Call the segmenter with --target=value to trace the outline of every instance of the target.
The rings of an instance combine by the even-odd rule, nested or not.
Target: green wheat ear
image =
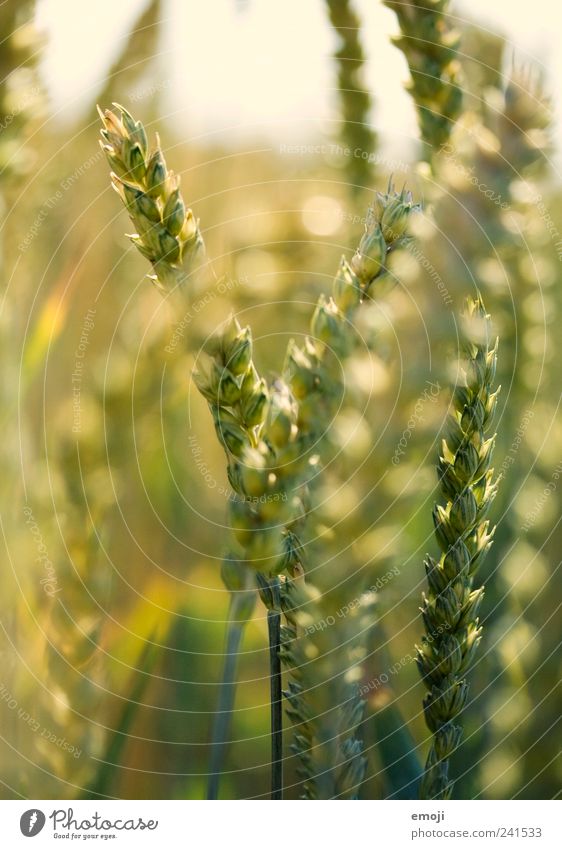
[[[203,242],[198,223],[191,210],[185,206],[179,187],[179,178],[167,168],[157,135],[155,148],[149,148],[146,132],[141,122],[135,120],[125,108],[115,103],[115,111],[98,109],[103,125],[100,144],[112,168],[112,183],[128,211],[137,232],[129,237],[142,255],[150,261],[154,269],[153,282],[165,293],[184,285],[199,263],[203,252]]]
[[[449,799],[453,784],[449,777],[449,759],[460,741],[462,728],[454,723],[465,706],[468,690],[466,676],[481,638],[481,628],[477,614],[483,597],[483,586],[474,588],[475,573],[491,544],[493,533],[486,518],[497,488],[490,465],[496,436],[486,437],[494,412],[499,389],[493,391],[497,357],[497,338],[492,348],[490,344],[490,318],[479,298],[468,301],[465,308],[460,370],[461,379],[453,391],[453,409],[437,466],[442,500],[434,508],[435,535],[441,551],[439,561],[429,556],[425,563],[428,588],[422,607],[425,635],[417,649],[418,669],[429,691],[424,700],[425,721],[433,736],[420,791],[421,799]]]

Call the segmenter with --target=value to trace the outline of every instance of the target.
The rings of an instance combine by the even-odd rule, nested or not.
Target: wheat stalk
[[[228,477],[236,497],[230,502],[229,511],[234,551],[228,555],[223,566],[223,579],[227,585],[248,580],[248,567],[255,568],[261,597],[267,609],[271,696],[272,779],[271,799],[282,799],[282,753],[281,674],[278,653],[280,634],[280,616],[275,568],[279,560],[283,561],[284,541],[278,529],[289,518],[282,501],[286,493],[275,492],[269,494],[261,509],[255,493],[262,489],[269,474],[259,454],[260,441],[265,431],[273,441],[279,429],[283,427],[281,406],[286,401],[278,387],[269,389],[254,365],[251,331],[249,327],[241,328],[233,315],[207,347],[208,358],[194,375],[197,386],[208,402],[218,438],[225,450]],[[218,755],[214,760],[209,797],[213,798],[217,790]],[[226,681],[230,682],[233,672],[227,664],[225,668]],[[227,663],[236,656],[232,650],[227,655]],[[238,640],[241,636],[241,628],[237,628]]]
[[[263,446],[275,446],[294,426],[292,419],[294,407],[284,386],[279,383],[269,389],[254,365],[251,331],[249,327],[242,329],[235,318],[231,317],[224,328],[212,341],[206,368],[196,372],[195,379],[198,387],[209,403],[217,435],[226,452],[228,477],[236,496],[229,508],[235,551],[228,558],[229,572],[240,581],[246,576],[248,567],[255,568],[261,599],[267,609],[270,666],[272,767],[271,799],[282,799],[282,731],[281,670],[279,658],[280,626],[279,589],[276,574],[288,565],[291,552],[291,534],[280,531],[290,519],[288,494],[275,486],[266,494],[264,490],[274,473],[267,468]]]
[[[353,348],[355,335],[351,321],[356,308],[367,297],[376,278],[382,276],[389,252],[397,249],[403,241],[409,214],[414,207],[411,196],[404,191],[396,194],[390,186],[388,192],[377,196],[376,207],[371,210],[362,240],[350,266],[343,258],[333,288],[333,300],[320,299],[311,321],[311,335],[300,350],[293,342],[289,348],[283,375],[268,389],[259,378],[252,361],[252,345],[249,327],[242,330],[234,318],[214,341],[208,370],[197,375],[198,386],[210,403],[218,436],[227,451],[229,480],[239,498],[231,506],[231,521],[235,539],[241,548],[239,559],[257,569],[261,598],[267,608],[271,653],[273,798],[280,798],[281,764],[280,672],[275,647],[279,640],[280,617],[277,573],[293,574],[300,565],[301,547],[296,531],[305,514],[303,493],[296,494],[305,486],[311,471],[310,447],[316,442],[319,430],[337,402],[340,390],[333,364],[326,353],[331,350],[345,357]],[[285,645],[284,662],[290,663],[291,653]]]
[[[494,413],[498,391],[492,391],[497,361],[497,340],[492,348],[490,341],[490,320],[480,299],[467,301],[462,347],[461,378],[453,393],[453,408],[438,465],[438,472],[442,501],[434,510],[435,535],[441,551],[439,561],[429,556],[425,563],[428,586],[422,609],[425,633],[417,652],[418,667],[429,692],[424,701],[425,721],[433,736],[420,791],[421,799],[448,799],[454,783],[449,778],[449,759],[459,743],[462,729],[453,723],[465,706],[468,690],[466,676],[481,638],[478,610],[483,596],[483,587],[473,588],[476,572],[491,543],[493,533],[486,518],[497,488],[490,465],[496,436],[485,437]]]
[[[284,632],[283,661],[293,674],[301,674],[299,651],[306,651],[306,640],[291,640],[298,615],[290,601],[292,582],[279,584],[276,576],[282,573],[290,577],[302,569],[302,545],[297,534],[306,516],[306,491],[308,480],[316,474],[316,458],[310,450],[316,444],[325,422],[331,419],[341,393],[340,373],[333,354],[344,360],[354,348],[353,315],[363,301],[370,298],[374,283],[387,275],[389,256],[405,244],[408,218],[416,208],[408,191],[395,192],[391,185],[386,193],[379,193],[367,219],[366,229],[351,263],[343,259],[333,285],[333,297],[320,297],[310,323],[310,334],[302,347],[290,343],[282,376],[267,389],[253,365],[251,334],[232,318],[212,342],[208,366],[197,375],[198,386],[211,404],[217,433],[227,451],[229,480],[238,497],[230,506],[234,540],[239,545],[231,560],[249,565],[256,569],[262,600],[267,607],[272,645],[278,640],[279,612],[278,587],[289,624]],[[339,760],[347,765],[345,781],[315,785],[313,780],[305,781],[305,796],[325,798],[355,792],[364,764],[354,732],[356,724],[349,725],[349,709],[338,719],[350,733]],[[279,799],[281,722],[278,709],[279,671],[272,652],[273,797]],[[315,760],[314,731],[309,735],[298,732],[296,744],[304,776],[326,772]],[[307,694],[293,680],[289,685],[290,713],[294,717],[308,713]],[[344,687],[333,692],[337,704],[356,704],[355,688]],[[309,616],[322,617],[322,605],[312,614],[311,599],[318,596],[310,587]],[[350,714],[359,721],[360,709],[355,706]],[[335,740],[341,738],[341,728],[333,735]]]

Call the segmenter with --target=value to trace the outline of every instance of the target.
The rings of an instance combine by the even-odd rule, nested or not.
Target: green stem
[[[282,799],[283,772],[282,711],[282,697],[281,664],[279,651],[281,635],[281,615],[279,610],[269,609],[267,616],[269,643],[270,673],[271,718],[271,798],[275,800]]]
[[[236,689],[236,674],[238,655],[246,621],[241,620],[237,617],[239,594],[235,593],[231,597],[227,629],[224,664],[217,708],[213,729],[210,759],[210,771],[207,794],[207,800],[213,800],[218,799],[220,775],[223,771],[227,748]]]

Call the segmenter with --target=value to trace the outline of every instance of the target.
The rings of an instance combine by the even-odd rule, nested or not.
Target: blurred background
[[[3,798],[204,798],[212,722],[223,658],[228,595],[220,580],[229,487],[208,411],[192,384],[193,355],[176,330],[179,318],[146,278],[147,266],[125,237],[130,222],[109,186],[108,169],[98,145],[96,105],[119,101],[161,138],[168,165],[182,176],[183,193],[200,222],[216,271],[229,282],[185,321],[183,332],[201,340],[233,311],[254,329],[258,366],[272,380],[280,370],[288,339],[305,332],[316,297],[328,287],[342,252],[349,256],[358,240],[373,190],[406,183],[424,207],[417,225],[417,247],[400,267],[400,282],[360,316],[361,343],[349,367],[347,397],[332,430],[333,450],[316,496],[309,547],[314,563],[328,561],[378,590],[377,620],[365,672],[369,706],[363,730],[370,759],[364,798],[385,798],[392,794],[376,742],[390,705],[424,757],[428,737],[421,712],[422,688],[412,657],[422,630],[419,610],[435,489],[434,465],[448,404],[447,387],[457,339],[456,317],[466,295],[481,290],[500,337],[500,401],[495,465],[504,478],[494,509],[497,539],[483,568],[485,636],[472,678],[465,738],[457,756],[455,794],[462,798],[553,798],[560,793],[560,585],[562,439],[560,361],[555,334],[562,307],[562,201],[557,103],[562,27],[550,2],[534,3],[535,16],[508,3],[459,3],[454,24],[462,30],[463,116],[437,168],[429,170],[407,90],[408,66],[389,38],[398,32],[393,13],[378,3],[355,0],[352,21],[340,26],[323,0],[273,5],[248,0],[227,0],[205,5],[169,1],[97,3],[94,17],[69,0],[8,0],[0,5],[0,198],[2,478],[0,482],[3,558],[1,573],[0,776]],[[224,798],[264,797],[269,775],[267,628],[263,609],[259,605],[244,635],[232,732],[221,793]],[[286,796],[298,796],[289,752]]]

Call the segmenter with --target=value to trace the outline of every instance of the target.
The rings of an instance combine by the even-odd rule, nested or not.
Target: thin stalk
[[[218,799],[220,776],[223,770],[230,733],[231,721],[236,689],[238,655],[246,622],[238,619],[237,612],[239,596],[235,594],[231,597],[229,612],[229,618],[227,629],[224,665],[213,729],[210,758],[210,771],[207,795],[207,799],[212,800]]]
[[[271,799],[278,800],[283,799],[283,763],[282,759],[283,753],[282,720],[282,693],[280,649],[281,629],[281,614],[279,610],[269,609],[267,617],[269,640],[270,675],[271,725]]]

